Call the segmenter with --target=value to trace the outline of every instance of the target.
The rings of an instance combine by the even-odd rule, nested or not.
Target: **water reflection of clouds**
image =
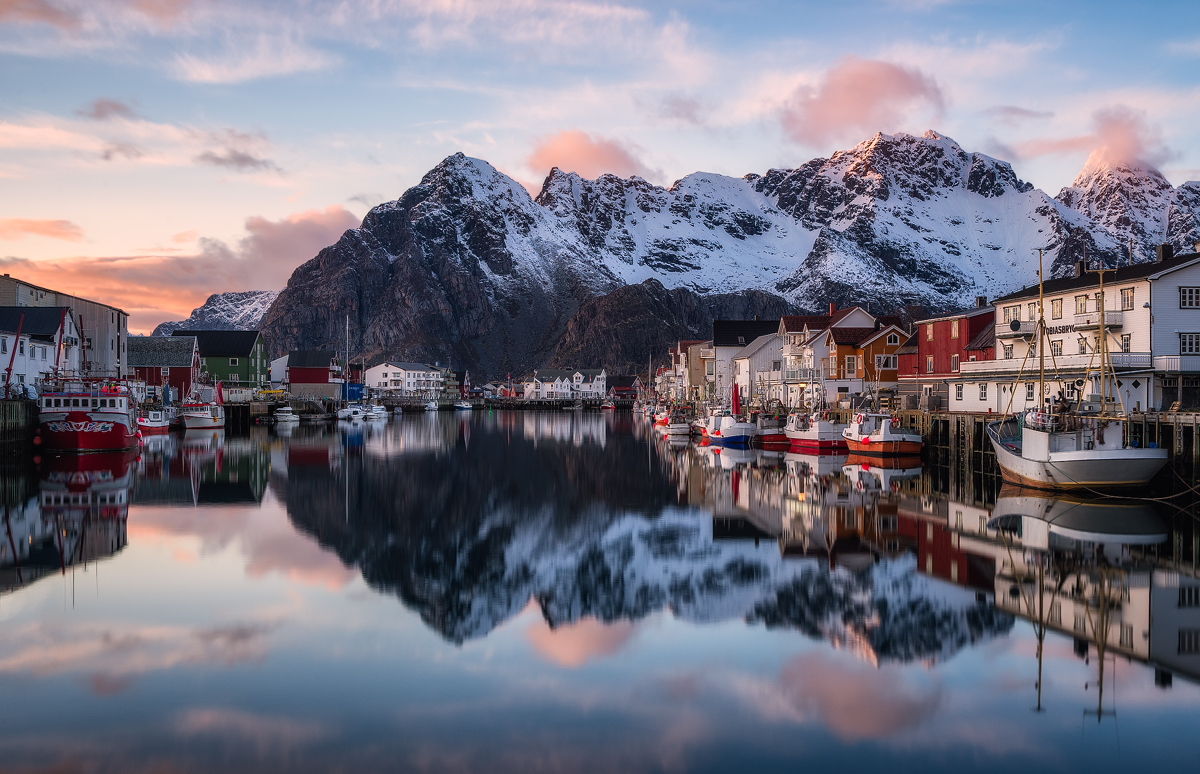
[[[635,633],[635,623],[625,619],[605,624],[592,617],[585,617],[573,623],[562,624],[552,629],[544,618],[534,622],[526,630],[526,635],[537,653],[552,662],[567,668],[576,668],[591,660],[612,656],[622,649]]]

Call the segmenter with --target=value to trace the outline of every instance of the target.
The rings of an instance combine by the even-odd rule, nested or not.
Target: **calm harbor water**
[[[1196,510],[1192,494],[1156,501],[1074,501],[1003,488],[993,476],[910,460],[888,469],[864,460],[672,445],[630,414],[480,413],[399,416],[387,425],[255,430],[248,438],[209,433],[155,439],[139,456],[52,458],[3,468],[4,522],[0,560],[0,771],[791,771],[834,763],[908,770],[1107,770],[1150,764],[1183,771],[1200,767],[1200,591],[1195,592]],[[1184,490],[1173,477],[1151,492],[1161,498]]]

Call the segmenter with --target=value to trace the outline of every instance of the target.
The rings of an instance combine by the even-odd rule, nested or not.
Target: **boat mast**
[[[1103,278],[1105,271],[1116,271],[1103,266],[1103,258],[1100,267],[1094,271],[1099,275],[1099,291],[1097,304],[1099,320],[1099,340],[1097,350],[1101,360],[1099,368],[1100,382],[1101,415],[1106,415],[1108,411],[1108,396],[1111,388],[1119,394],[1115,389],[1115,374],[1112,370],[1111,358],[1108,347],[1105,322],[1106,306]]]
[[[1037,330],[1035,334],[1039,352],[1039,378],[1038,401],[1038,411],[1043,411],[1045,399],[1045,366],[1044,362],[1045,346],[1045,336],[1043,304],[1044,299],[1043,250],[1039,248],[1039,265],[1038,274],[1039,282],[1038,315]]]

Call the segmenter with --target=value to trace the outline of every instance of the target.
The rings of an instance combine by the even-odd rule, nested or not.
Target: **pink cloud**
[[[69,241],[81,241],[84,235],[82,229],[78,225],[66,220],[38,219],[5,218],[0,220],[0,240],[18,240],[30,236],[38,236]]]
[[[843,739],[852,740],[886,737],[918,726],[933,716],[941,702],[942,692],[937,685],[918,685],[906,679],[904,671],[890,667],[880,668],[821,650],[817,650],[793,658],[781,672],[781,689],[788,702],[802,714],[819,718],[829,730]]]
[[[620,650],[634,633],[634,625],[631,621],[621,620],[607,625],[594,618],[584,618],[575,623],[558,626],[553,629],[542,619],[530,626],[526,633],[535,650],[542,656],[554,663],[567,668],[577,668],[591,659],[611,656]]]
[[[918,70],[880,61],[848,57],[831,68],[817,87],[801,86],[795,91],[782,115],[783,128],[798,143],[813,145],[879,131],[894,131],[913,109],[924,107],[940,111],[944,103],[942,92],[933,79]]]
[[[587,179],[594,179],[605,173],[615,174],[620,177],[639,176],[645,178],[657,176],[635,154],[633,150],[619,141],[591,135],[577,130],[566,130],[541,140],[526,160],[527,166],[540,174],[554,167],[567,171],[573,171]]]
[[[1131,163],[1160,164],[1174,156],[1173,151],[1164,144],[1159,129],[1148,123],[1144,113],[1120,105],[1097,110],[1092,117],[1093,133],[1063,138],[1037,138],[1016,144],[1012,149],[1017,156],[1025,159],[1051,155],[1068,155],[1089,152],[1097,158],[1113,163]]]
[[[75,29],[79,27],[81,21],[77,15],[64,11],[46,0],[0,0],[0,22],[35,23],[41,23],[65,29]]]
[[[245,219],[246,234],[234,248],[218,240],[200,238],[200,254],[180,255],[163,254],[105,257],[70,257],[35,261],[19,258],[0,258],[0,268],[29,282],[116,306],[130,313],[131,331],[148,332],[161,321],[184,318],[212,293],[237,290],[278,289],[284,285],[293,270],[339,238],[345,230],[356,227],[360,220],[339,205],[332,205],[327,208],[296,213],[275,222],[255,215]]]

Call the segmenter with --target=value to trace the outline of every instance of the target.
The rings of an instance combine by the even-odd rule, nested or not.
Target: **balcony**
[[[1029,336],[1033,335],[1036,325],[1036,321],[1028,321],[1024,322],[1020,322],[1017,330],[1011,329],[1011,323],[1008,322],[996,323],[996,338],[1013,338]]]
[[[823,378],[821,369],[805,368],[797,369],[785,369],[783,372],[783,381],[791,383],[820,381]]]
[[[1100,313],[1096,311],[1074,315],[1074,326],[1076,331],[1098,329],[1100,324]],[[1108,310],[1104,312],[1104,324],[1106,327],[1117,328],[1122,327],[1123,321],[1123,312],[1119,311]]]
[[[999,375],[1005,378],[1015,378],[1022,365],[1022,358],[973,361],[960,363],[959,378],[968,379],[972,377]],[[1058,355],[1052,358],[1047,354],[1045,364],[1048,377],[1053,375],[1055,364],[1060,371],[1080,372],[1091,366],[1094,370],[1099,365],[1099,358],[1089,354]],[[1116,352],[1110,354],[1114,369],[1123,370],[1150,368],[1153,364],[1157,369],[1160,358],[1152,358],[1151,353],[1128,353]],[[1037,357],[1033,356],[1025,360],[1023,380],[1037,377],[1039,365]]]
[[[702,359],[711,359],[715,358],[715,349],[711,347],[707,348],[701,348],[699,351],[699,357]]]
[[[1200,371],[1200,355],[1169,355],[1153,357],[1153,366],[1155,371],[1170,373],[1176,373],[1185,372],[1192,373]]]

